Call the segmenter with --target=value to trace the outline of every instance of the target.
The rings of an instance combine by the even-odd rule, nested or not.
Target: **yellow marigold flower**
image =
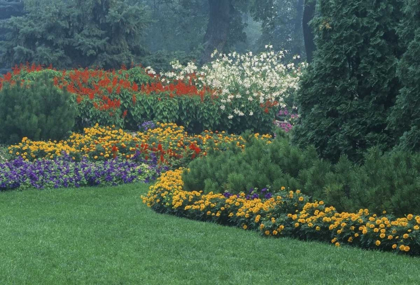
[[[408,214],[407,217],[407,218],[409,221],[413,219],[413,215],[412,214]]]
[[[320,231],[320,227],[318,225],[316,228],[316,231]]]
[[[380,233],[380,238],[382,238],[382,239],[386,237],[386,236],[383,232],[381,235]]]
[[[408,252],[409,250],[410,252],[410,247],[409,246],[405,246],[404,249],[404,251]]]
[[[286,189],[283,185],[281,188],[281,190],[285,190]]]
[[[408,234],[404,234],[403,237],[405,239],[406,239],[410,236]]]
[[[397,248],[397,244],[393,244],[392,247],[392,249],[396,249]]]
[[[266,230],[265,232],[266,233],[264,234],[268,236],[270,233],[270,231]]]
[[[378,239],[375,243],[376,246],[380,246],[381,243]]]
[[[305,200],[304,199],[303,197],[299,197],[299,201],[301,202]]]
[[[401,250],[399,251],[404,251],[405,250],[405,246],[404,245],[400,245],[399,249]]]
[[[260,227],[261,230],[264,229],[265,225],[263,224],[261,224]]]
[[[338,242],[336,242],[335,245],[336,247],[340,247],[340,243]]]
[[[413,228],[415,229],[413,230],[419,230],[419,226],[417,225],[416,224]]]
[[[273,230],[273,235],[277,235],[279,233],[275,230]]]
[[[247,225],[243,225],[243,229],[246,230],[247,229]]]
[[[390,235],[388,237],[389,240],[393,239],[393,237],[394,236]]]
[[[295,227],[299,227],[299,223],[295,223]]]
[[[353,237],[350,236],[348,239],[348,243],[349,241],[350,243],[353,241]]]

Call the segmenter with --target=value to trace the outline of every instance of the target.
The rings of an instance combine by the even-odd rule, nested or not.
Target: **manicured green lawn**
[[[367,251],[348,247],[338,248],[326,244],[285,239],[271,239],[260,237],[257,233],[169,216],[155,213],[142,204],[139,195],[147,191],[147,185],[138,184],[109,188],[36,191],[32,190],[0,193],[0,284],[237,284],[419,284],[420,268],[420,259],[386,253]]]

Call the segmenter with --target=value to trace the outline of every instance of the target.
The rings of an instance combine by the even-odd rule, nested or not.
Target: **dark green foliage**
[[[65,90],[61,90],[54,86],[52,81],[45,77],[44,78],[32,83],[5,85],[0,92],[0,142],[5,143],[17,143],[24,137],[34,140],[59,140],[64,138],[71,130],[75,123],[76,111],[75,100],[74,96]]]
[[[184,51],[169,52],[164,50],[151,53],[141,58],[141,64],[145,67],[150,66],[157,72],[166,72],[172,70],[171,61],[177,60],[183,65],[187,65],[187,63],[191,61],[195,61],[199,58],[201,50],[197,49],[186,54]]]
[[[208,20],[208,0],[169,0],[164,1],[148,0],[142,0],[152,15],[153,23],[147,27],[146,32],[145,43],[152,53],[151,57],[155,57],[146,60],[158,61],[158,51],[164,54],[170,54],[174,52],[184,52],[188,54],[193,53],[202,45],[202,41],[205,33]],[[146,63],[142,60],[144,66],[150,65],[157,70],[159,66]],[[199,58],[199,54],[194,58]]]
[[[8,40],[4,44],[5,53],[1,62],[11,65],[28,62],[33,62],[47,65],[51,64],[56,68],[97,66],[105,68],[116,68],[124,64],[128,65],[137,61],[144,51],[141,45],[141,37],[149,20],[146,12],[141,5],[129,5],[126,0],[73,0],[65,1],[61,0],[50,3],[41,0],[38,5],[32,4],[27,7],[28,11],[27,15],[10,19],[5,25],[9,29]]]
[[[420,56],[420,2],[413,0],[405,0],[404,16],[399,33],[401,40],[407,48],[407,49],[399,63],[398,76],[403,85],[389,119],[390,124],[390,128],[393,132],[394,136],[399,139],[399,144],[397,148],[405,150],[420,150]]]
[[[148,84],[152,81],[153,81],[151,77],[147,75],[143,67],[137,66],[126,70],[121,70],[121,76],[132,83],[134,82],[138,85],[140,86],[143,84]]]
[[[386,129],[388,116],[397,96],[400,85],[396,74],[397,60],[401,53],[395,29],[401,17],[401,0],[367,1],[319,0],[319,15],[314,20],[317,49],[314,60],[303,77],[297,99],[300,107],[301,121],[295,132],[295,142],[302,146],[313,144],[321,156],[336,162],[343,153],[353,161],[361,161],[366,149],[375,146],[382,150],[389,149],[393,143],[390,131]]]
[[[268,44],[272,44],[276,50],[288,50],[287,58],[292,58],[293,55],[300,55],[303,57],[305,53],[304,48],[302,20],[303,16],[304,0],[287,0],[279,1],[265,0],[263,1],[255,1],[255,3],[252,7],[252,15],[262,23],[262,34],[258,41],[259,43],[259,48],[261,49]]]
[[[137,129],[137,125],[145,121],[172,122],[184,126],[188,132],[196,133],[200,133],[205,130],[222,131],[239,134],[247,130],[262,133],[262,134],[271,133],[274,128],[272,121],[275,110],[271,109],[267,114],[256,100],[247,103],[244,107],[246,111],[253,110],[254,112],[253,116],[247,116],[228,118],[228,114],[233,113],[233,109],[239,107],[234,104],[226,106],[226,112],[222,113],[220,107],[223,103],[219,100],[214,98],[208,93],[202,96],[196,95],[184,95],[171,97],[167,91],[166,93],[152,94],[139,93],[136,97],[136,104],[127,104],[128,114],[125,120],[125,126],[129,129]],[[131,102],[131,94],[129,98],[122,99],[122,102]],[[124,96],[123,92],[120,96]]]
[[[396,215],[403,215],[409,213],[420,214],[420,155],[401,151],[383,155],[378,148],[371,149],[365,154],[363,167],[353,163],[343,155],[336,164],[318,158],[314,147],[304,150],[291,146],[286,139],[277,139],[271,144],[265,147],[263,142],[251,140],[243,152],[230,150],[226,152],[210,152],[207,157],[196,159],[189,164],[189,171],[184,172],[183,179],[186,190],[200,190],[218,192],[228,191],[231,193],[248,192],[250,188],[256,187],[260,189],[269,186],[274,190],[279,190],[282,185],[290,189],[301,189],[304,194],[310,195],[313,199],[325,201],[328,205],[332,205],[340,211],[357,211],[362,208],[367,208],[376,213],[380,213],[385,210]]]
[[[202,189],[206,192],[221,192],[228,191],[232,193],[248,192],[250,188],[256,187],[260,189],[269,186],[273,189],[279,190],[283,185],[295,189],[299,189],[301,185],[298,179],[299,172],[304,169],[309,169],[317,159],[316,151],[312,148],[303,151],[290,145],[288,141],[284,139],[275,140],[272,144],[265,146],[266,143],[260,140],[251,139],[244,151],[238,151],[231,150],[224,152],[218,152],[210,153],[208,157],[197,159],[190,163],[189,167],[190,171],[185,173],[183,177],[185,188],[187,190],[198,190]]]

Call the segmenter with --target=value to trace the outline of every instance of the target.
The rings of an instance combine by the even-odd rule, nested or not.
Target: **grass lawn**
[[[155,213],[142,204],[139,195],[146,192],[148,185],[134,184],[112,188],[93,188],[38,191],[34,190],[5,192],[0,194],[0,284],[237,284],[419,284],[420,268],[420,259],[347,247],[339,248],[326,244],[288,239],[261,238],[257,233],[169,216]]]

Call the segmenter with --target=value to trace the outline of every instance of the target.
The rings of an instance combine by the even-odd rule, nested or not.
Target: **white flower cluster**
[[[198,88],[209,87],[214,90],[218,91],[223,103],[230,103],[236,100],[241,100],[250,101],[256,100],[260,103],[271,102],[277,102],[281,107],[285,107],[285,100],[290,93],[298,88],[298,84],[302,69],[307,65],[301,64],[297,66],[293,63],[285,64],[284,62],[285,51],[274,52],[272,45],[266,45],[266,51],[254,56],[252,52],[241,54],[235,52],[227,54],[220,53],[216,50],[211,56],[213,60],[199,70],[195,64],[191,62],[186,66],[182,66],[178,61],[172,62],[173,72],[171,72],[161,74],[168,79],[184,79],[189,80],[191,75],[195,74],[194,82]],[[233,118],[233,115],[240,116],[244,116],[245,112],[235,108],[234,114],[229,114],[228,118]],[[221,110],[225,110],[225,106],[221,105]],[[252,116],[253,111],[247,113]]]

